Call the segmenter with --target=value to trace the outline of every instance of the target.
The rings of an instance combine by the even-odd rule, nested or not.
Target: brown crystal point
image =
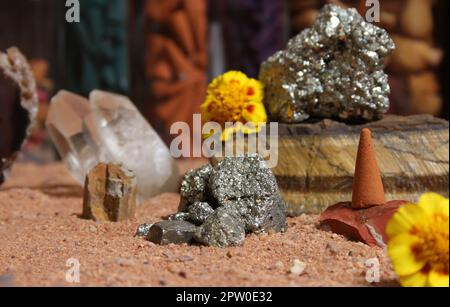
[[[120,165],[100,163],[89,172],[86,178],[83,206],[83,218],[90,219],[97,221],[109,221],[116,222],[123,221],[134,218],[136,203],[136,178],[134,174]]]
[[[376,159],[373,145],[371,131],[365,127],[361,133],[353,182],[352,207],[356,209],[367,208],[372,206],[385,204],[384,189],[380,172]]]

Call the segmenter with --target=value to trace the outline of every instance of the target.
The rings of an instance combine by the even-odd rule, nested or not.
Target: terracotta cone
[[[371,133],[369,129],[366,128],[362,130],[360,140],[357,157],[354,179],[353,182],[352,207],[356,209],[367,208],[372,206],[385,204],[384,189],[380,172],[376,159]]]

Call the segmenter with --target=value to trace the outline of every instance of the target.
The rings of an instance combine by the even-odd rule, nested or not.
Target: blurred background
[[[44,124],[48,100],[61,88],[86,96],[95,88],[128,95],[168,144],[171,138],[169,131],[172,123],[178,121],[190,122],[203,101],[208,80],[228,70],[240,70],[253,77],[257,77],[260,63],[277,50],[283,49],[288,39],[312,24],[320,8],[329,2],[348,7],[355,7],[365,17],[365,0],[122,0],[80,0],[81,23],[66,23],[65,18],[67,9],[63,0],[2,0],[0,6],[0,49],[4,51],[11,46],[17,46],[29,59],[39,86],[41,128]],[[378,25],[386,29],[396,42],[397,48],[387,66],[392,90],[390,113],[404,115],[425,113],[448,119],[448,40],[449,0],[380,0],[381,19]],[[30,144],[30,155],[37,163],[53,159],[55,154],[43,130],[34,134]],[[12,110],[0,92],[0,114],[7,114]],[[8,133],[3,130],[5,140]]]

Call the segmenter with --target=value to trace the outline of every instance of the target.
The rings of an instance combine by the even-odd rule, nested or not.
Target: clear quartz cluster
[[[262,64],[259,78],[265,84],[265,103],[269,113],[273,119],[289,123],[300,122],[312,117],[339,118],[345,120],[356,119],[373,120],[378,118],[387,111],[389,104],[388,96],[390,92],[387,75],[383,71],[385,59],[396,47],[386,31],[364,21],[355,9],[343,9],[334,5],[326,5],[320,12],[313,26],[303,31],[289,42],[286,50],[278,52]]]
[[[48,114],[46,125],[49,133],[59,152],[72,174],[80,183],[84,182],[87,173],[99,163],[103,162],[118,163],[133,171],[137,179],[137,192],[140,200],[165,192],[176,192],[178,187],[179,175],[178,169],[167,147],[130,100],[123,96],[95,90],[90,95],[89,100],[82,97],[66,91],[60,91],[52,100]]]

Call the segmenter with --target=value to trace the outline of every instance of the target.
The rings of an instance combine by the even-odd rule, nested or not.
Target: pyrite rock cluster
[[[4,179],[4,173],[9,169],[29,134],[32,126],[35,122],[38,110],[38,99],[35,79],[26,58],[17,48],[11,47],[4,53],[0,51],[0,92],[3,100],[0,103],[0,128],[2,132],[0,143],[0,184],[2,184]]]
[[[286,213],[287,207],[280,195],[275,177],[259,155],[247,155],[239,157],[228,157],[213,166],[208,164],[199,169],[188,172],[183,180],[181,190],[180,212],[168,218],[173,224],[164,224],[157,227],[166,227],[170,230],[172,225],[184,221],[190,223],[197,229],[192,239],[182,243],[197,242],[208,246],[221,247],[243,245],[246,234],[272,231],[281,232],[287,230]],[[155,243],[160,243],[159,234]],[[165,233],[162,229],[156,233]],[[174,243],[180,243],[176,239]]]
[[[129,99],[123,96],[100,91],[92,91],[89,101],[83,97],[61,90],[52,100],[48,113],[46,125],[48,132],[72,174],[82,184],[87,173],[100,162],[109,162],[122,164],[136,175],[139,199],[144,199],[165,192],[174,192],[178,189],[179,177],[178,169],[167,147]]]
[[[326,5],[320,12],[313,26],[303,31],[289,42],[286,50],[278,52],[262,64],[259,80],[265,84],[265,103],[272,119],[290,123],[300,122],[312,117],[339,118],[345,120],[357,119],[372,120],[377,119],[388,110],[389,103],[388,96],[390,92],[387,75],[383,71],[385,59],[395,48],[393,40],[389,36],[386,31],[364,21],[355,9],[343,9],[334,5]]]
[[[440,84],[436,68],[441,66],[445,53],[437,46],[442,45],[434,39],[445,40],[447,35],[441,35],[447,30],[439,25],[445,20],[439,17],[440,11],[445,11],[445,1],[418,0],[379,0],[379,20],[375,24],[388,31],[397,47],[389,59],[386,69],[389,75],[389,80],[391,88],[390,103],[390,110],[399,115],[424,114],[432,114],[439,117],[443,104]],[[289,6],[292,29],[297,33],[313,24],[324,2],[323,0],[289,0]],[[345,8],[355,7],[362,16],[366,16],[372,8],[365,0],[332,0],[333,3]]]
[[[124,221],[134,217],[136,204],[136,178],[132,172],[119,165],[100,163],[89,172],[86,178],[83,205],[83,218],[99,221],[110,221],[115,222]]]

